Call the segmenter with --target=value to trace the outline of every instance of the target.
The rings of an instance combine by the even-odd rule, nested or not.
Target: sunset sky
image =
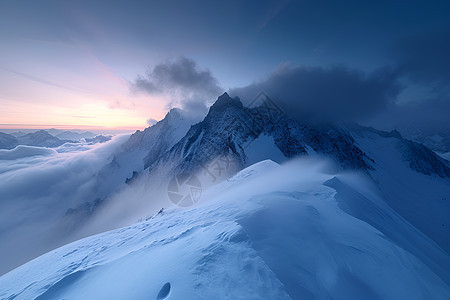
[[[397,105],[419,103],[438,94],[448,98],[448,65],[448,38],[450,1],[412,1],[401,0],[368,2],[364,1],[133,1],[26,1],[0,1],[0,128],[91,128],[142,129],[155,120],[161,119],[170,107],[186,107],[186,99],[202,101],[208,105],[223,91],[248,85],[263,80],[284,66],[327,66],[337,64],[369,74],[381,67],[391,67],[408,60],[409,54],[418,56],[417,62],[430,67],[427,74],[415,72],[414,68],[398,68],[402,90],[396,99]],[[200,83],[186,80],[186,76],[206,80],[208,86],[203,92]],[[425,38],[427,47],[415,47],[415,43]],[[411,47],[414,51],[405,53],[404,47]]]

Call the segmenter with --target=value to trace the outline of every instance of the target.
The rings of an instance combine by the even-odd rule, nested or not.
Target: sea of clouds
[[[77,219],[77,213],[69,217],[68,210],[82,206],[87,201],[91,200],[98,184],[98,175],[101,170],[110,163],[114,155],[123,143],[128,139],[129,135],[118,135],[108,142],[103,144],[67,143],[54,149],[21,145],[11,150],[0,150],[0,257],[4,258],[0,264],[0,275],[33,258],[74,239],[71,234],[76,226],[83,226],[81,216]]]

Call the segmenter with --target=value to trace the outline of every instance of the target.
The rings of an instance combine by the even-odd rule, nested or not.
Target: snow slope
[[[172,208],[144,222],[83,239],[50,252],[0,277],[0,299],[149,299],[178,299],[427,299],[447,299],[450,294],[448,255],[386,205],[380,204],[376,191],[354,174],[330,174],[330,168],[322,161],[301,160],[280,166],[271,161],[263,161],[245,169],[232,178],[207,190],[197,205],[189,209]],[[405,247],[398,235],[406,234],[416,242]],[[392,217],[392,226],[382,226],[386,216]],[[365,205],[357,206],[363,195]]]
[[[149,127],[142,131],[137,131],[128,138],[126,142],[115,150],[109,163],[102,167],[95,176],[96,187],[89,199],[85,200],[90,203],[99,198],[99,203],[108,202],[113,194],[119,190],[128,189],[126,183],[130,183],[136,179],[137,174],[143,171],[147,162],[155,159],[163,153],[168,150],[186,134],[194,120],[180,109],[175,108],[170,110],[166,115],[164,119]],[[81,208],[73,207],[76,210]]]
[[[269,136],[265,134],[260,134],[245,150],[247,158],[246,162],[246,166],[249,166],[258,162],[269,159],[277,163],[281,163],[287,160],[287,158],[280,150],[276,145],[272,136]]]
[[[396,135],[388,136],[381,136],[384,132],[362,130],[353,132],[357,145],[374,160],[374,169],[369,172],[378,187],[385,202],[405,219],[430,237],[450,254],[450,178],[444,176],[450,170],[443,168],[449,164],[430,150],[419,144],[413,143]],[[427,151],[425,155],[414,148]]]
[[[108,219],[106,226],[103,221],[101,228],[86,228],[85,224],[92,219],[92,215],[109,204],[109,200],[119,198],[126,206],[131,206],[126,196],[117,197],[118,190],[127,188],[127,179],[131,179],[135,173],[143,170],[145,164],[144,157],[166,151],[186,133],[194,120],[178,109],[172,109],[163,120],[143,131],[139,131],[132,135],[120,135],[103,144],[93,145],[95,141],[67,143],[53,149],[33,146],[16,146],[17,139],[7,134],[0,134],[1,144],[5,136],[15,141],[10,150],[0,149],[0,256],[6,256],[11,258],[0,261],[0,275],[43,253],[77,239],[103,231],[124,226],[121,220]],[[44,131],[39,131],[32,133],[24,134],[20,139],[27,143],[54,146],[46,142],[64,142]],[[125,225],[133,224],[138,218],[134,218]],[[100,142],[105,141],[104,136],[100,135]],[[59,132],[57,129],[50,132]]]
[[[440,153],[440,156],[445,159],[448,160],[450,160],[450,152],[446,152],[448,153]]]
[[[144,162],[144,169],[161,155],[168,150],[186,134],[191,125],[195,123],[196,118],[192,117],[182,110],[177,108],[173,108],[166,114],[165,118],[153,125],[148,127],[143,131],[136,131],[124,145],[123,149],[127,151],[145,150],[147,155],[143,158]]]

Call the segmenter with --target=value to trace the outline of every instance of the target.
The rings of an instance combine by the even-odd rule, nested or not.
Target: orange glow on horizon
[[[106,127],[94,126],[75,124],[67,124],[63,125],[53,124],[0,124],[0,130],[4,129],[13,130],[30,129],[34,129],[38,130],[41,129],[50,129],[55,128],[53,129],[70,130],[76,129],[83,130],[107,130],[128,131],[133,132],[137,130],[143,130],[150,125],[138,126],[128,126]]]
[[[91,57],[92,77],[82,77],[71,69],[63,70],[56,77],[50,67],[40,74],[44,79],[36,78],[24,72],[17,72],[6,69],[0,69],[0,79],[5,87],[0,92],[0,129],[48,129],[52,128],[61,129],[121,130],[132,131],[148,127],[147,120],[150,118],[159,120],[163,118],[167,111],[168,100],[158,96],[131,93],[127,82],[116,74],[114,70]]]

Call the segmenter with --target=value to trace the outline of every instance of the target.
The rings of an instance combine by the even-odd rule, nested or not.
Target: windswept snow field
[[[281,166],[268,160],[250,166],[228,180],[205,191],[199,203],[189,209],[171,208],[141,223],[82,239],[45,254],[0,277],[0,299],[215,299],[220,295],[224,299],[450,299],[449,256],[433,242],[403,219],[380,199],[375,188],[361,174],[347,173],[334,174],[328,163],[319,160],[301,159]]]

